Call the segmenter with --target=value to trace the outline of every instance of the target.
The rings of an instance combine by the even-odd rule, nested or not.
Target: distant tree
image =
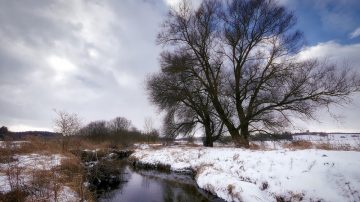
[[[80,119],[77,114],[73,113],[72,114],[65,111],[60,111],[54,110],[57,116],[54,121],[55,129],[56,132],[60,133],[64,136],[69,136],[76,135],[80,129],[81,125],[81,123]]]
[[[128,131],[130,129],[131,125],[131,121],[123,117],[116,117],[108,123],[108,127],[112,133],[119,134],[124,131]]]
[[[151,117],[146,117],[144,121],[144,133],[147,134],[151,133],[154,129],[153,126],[153,121]]]
[[[305,118],[314,118],[313,113],[320,107],[327,107],[333,103],[341,103],[348,100],[351,94],[360,90],[360,80],[358,75],[345,68],[340,69],[335,65],[313,59],[301,60],[297,54],[303,45],[302,33],[294,29],[296,20],[293,14],[273,0],[204,0],[198,9],[192,9],[187,0],[182,2],[178,8],[171,10],[158,37],[158,43],[169,49],[165,51],[180,56],[185,54],[192,58],[192,64],[181,70],[187,72],[190,79],[199,83],[208,96],[217,116],[226,127],[236,146],[249,147],[249,135],[254,132],[267,132],[276,130],[291,123],[291,116],[296,115]]]
[[[9,132],[8,128],[4,126],[3,125],[0,129],[0,134],[5,134]]]
[[[62,135],[62,149],[63,151],[67,150],[68,145],[70,136],[77,135],[81,127],[81,123],[80,119],[77,114],[73,113],[72,114],[65,111],[60,111],[54,110],[57,116],[54,121],[55,128],[55,132],[61,133]]]
[[[159,135],[159,133],[154,127],[153,119],[150,117],[146,117],[144,121],[144,133],[147,137],[149,143],[151,139],[152,140],[156,139]]]
[[[82,133],[86,135],[95,136],[101,136],[108,135],[110,131],[108,127],[107,126],[107,122],[102,120],[98,120],[100,121],[95,121],[91,122],[88,124],[83,128],[82,129]]]

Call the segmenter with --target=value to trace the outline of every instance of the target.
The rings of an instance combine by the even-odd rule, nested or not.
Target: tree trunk
[[[246,145],[247,148],[249,148],[249,139],[248,139],[250,134],[249,131],[249,124],[247,123],[243,123],[242,125],[241,123],[240,130],[241,133],[240,134],[243,139],[243,141]]]
[[[236,147],[241,147],[248,148],[250,147],[249,142],[247,137],[249,136],[243,136],[243,133],[240,134],[238,130],[234,128],[233,130],[229,130],[229,132]]]
[[[204,142],[203,141],[203,146],[208,147],[213,147],[213,143],[212,139],[207,136],[206,135]]]
[[[210,128],[210,125],[206,125],[206,124],[204,125],[205,131],[205,135],[203,143],[203,146],[208,147],[213,147],[213,140],[212,136],[213,134]]]

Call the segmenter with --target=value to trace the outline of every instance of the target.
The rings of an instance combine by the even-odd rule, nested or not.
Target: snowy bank
[[[191,170],[195,171],[196,175],[195,179],[199,187],[204,189],[228,201],[275,201],[278,199],[282,199],[294,201],[300,200],[311,201],[309,200],[342,201],[360,201],[360,152],[352,151],[301,150],[293,151],[288,150],[260,151],[249,150],[234,148],[212,148],[190,147],[169,147],[160,149],[139,149],[130,157],[137,160],[141,163],[153,165],[159,164],[168,165],[172,171],[182,171]]]

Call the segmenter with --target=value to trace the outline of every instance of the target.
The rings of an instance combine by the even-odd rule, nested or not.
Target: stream
[[[99,199],[99,201],[106,202],[137,202],[152,201],[161,202],[176,201],[180,202],[201,201],[223,201],[223,200],[197,187],[195,180],[189,175],[167,172],[163,172],[152,170],[146,170],[133,168],[133,167],[126,163],[121,163],[122,169],[121,178],[121,182],[117,188],[102,195]]]

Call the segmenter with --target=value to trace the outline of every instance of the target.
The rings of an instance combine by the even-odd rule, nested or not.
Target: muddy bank
[[[124,164],[128,164],[126,158],[130,156],[134,152],[131,150],[118,150],[111,149],[107,150],[93,150],[73,151],[81,160],[83,166],[85,170],[86,185],[89,190],[94,193],[97,198],[110,191],[118,188],[122,183],[126,182],[124,175]]]

